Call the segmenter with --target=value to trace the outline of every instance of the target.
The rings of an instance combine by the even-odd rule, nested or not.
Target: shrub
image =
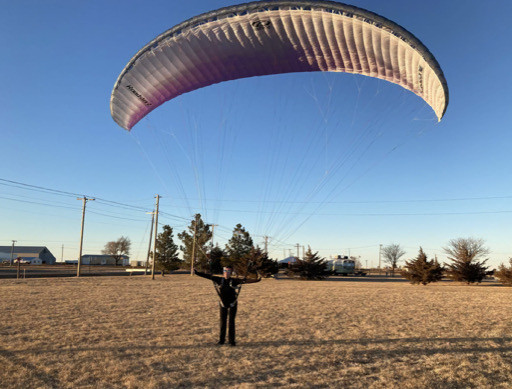
[[[326,274],[325,275],[326,262],[325,258],[320,258],[317,253],[319,252],[313,253],[309,247],[303,259],[297,258],[296,262],[291,264],[287,273],[292,276],[297,276],[303,279],[311,280],[318,279],[316,280],[325,278]]]
[[[484,265],[488,259],[478,260],[489,253],[489,249],[484,246],[484,241],[480,239],[468,238],[458,238],[450,241],[447,247],[443,249],[452,263],[447,265],[446,273],[448,277],[456,281],[466,282],[468,284],[482,281],[489,272],[488,267]]]
[[[443,275],[444,269],[436,260],[428,260],[426,255],[421,247],[420,247],[418,255],[416,258],[410,261],[406,261],[405,269],[400,274],[407,279],[413,284],[421,284],[426,285],[431,282],[436,282],[442,279]]]
[[[259,250],[259,255],[256,256],[255,261],[256,269],[259,275],[266,278],[270,277],[275,274],[279,272],[279,266],[277,261],[273,259],[269,258],[267,253],[263,252],[258,248],[255,250]]]
[[[494,274],[497,279],[503,284],[508,286],[512,286],[512,258],[509,259],[510,267],[507,267],[503,264],[501,264],[497,271],[496,270]]]

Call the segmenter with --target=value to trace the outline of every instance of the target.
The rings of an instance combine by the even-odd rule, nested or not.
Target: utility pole
[[[283,259],[287,258],[286,257],[286,249],[283,249]]]
[[[302,249],[303,258],[305,258],[305,247],[303,244]]]
[[[83,239],[84,225],[85,215],[86,205],[87,201],[93,201],[96,199],[92,198],[88,198],[85,196],[82,198],[77,198],[77,200],[82,200],[83,202],[82,218],[81,227],[81,235],[80,240],[79,255],[77,265],[77,277],[80,277],[82,251],[83,245]]]
[[[269,237],[267,236],[262,237],[264,238],[264,242],[265,254],[269,255],[268,254],[268,241]]]
[[[211,246],[213,250],[214,244],[214,228],[219,225],[215,224],[212,224],[210,225],[212,228],[212,237],[211,240],[212,238]]]
[[[296,244],[297,252],[297,258],[299,258],[300,252],[300,247],[299,243]]]
[[[149,213],[152,215],[150,231],[149,242],[145,267],[145,274],[148,274],[149,269],[149,265],[151,250],[152,237],[154,225],[154,221],[155,213],[154,211]]]
[[[192,250],[191,265],[191,276],[195,275],[194,274],[194,270],[195,254],[196,239],[197,229],[197,222],[198,222],[197,218],[197,214],[196,214],[194,226],[194,233]]]
[[[16,240],[12,240],[11,256],[10,259],[10,266],[14,265],[13,264],[13,260],[14,246],[17,241]]]
[[[61,262],[64,262],[63,257],[64,248],[64,244],[62,244],[61,251]]]
[[[379,271],[379,275],[381,272],[381,258],[382,244],[380,244],[379,247],[379,267],[378,265]]]
[[[155,278],[155,274],[156,254],[157,232],[158,224],[159,204],[159,199],[160,197],[157,193],[156,198],[155,218],[154,229],[154,235],[153,256],[152,268],[151,272],[153,281]]]

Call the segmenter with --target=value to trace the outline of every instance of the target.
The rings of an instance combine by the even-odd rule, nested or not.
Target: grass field
[[[187,275],[172,275],[152,280],[146,276],[52,279],[0,280],[1,301],[0,342],[0,388],[174,388],[178,387],[303,388],[343,387],[368,388],[512,388],[512,289],[493,284],[472,286],[443,283],[422,287],[400,282],[378,282],[374,279],[312,282],[270,279],[242,288],[237,320],[237,347],[215,345],[218,334],[218,311],[217,298],[210,281]]]

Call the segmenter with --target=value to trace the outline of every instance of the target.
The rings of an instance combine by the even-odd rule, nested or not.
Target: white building
[[[117,265],[122,266],[127,266],[130,264],[128,256],[122,255],[120,260],[116,263],[115,257],[108,255],[85,254],[87,255],[82,255],[81,265],[108,265],[113,266]]]

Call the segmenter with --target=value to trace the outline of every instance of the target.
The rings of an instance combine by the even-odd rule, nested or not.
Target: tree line
[[[277,261],[268,257],[268,253],[255,244],[250,234],[240,223],[236,225],[228,242],[224,248],[212,244],[213,231],[210,225],[204,223],[200,214],[196,214],[187,229],[177,234],[182,244],[175,243],[173,228],[168,225],[163,225],[163,231],[156,236],[156,267],[162,274],[182,268],[190,268],[193,260],[195,268],[212,273],[221,273],[224,266],[231,266],[238,275],[249,277],[258,275],[268,277],[277,273],[279,269]],[[482,282],[485,277],[492,274],[503,284],[512,286],[512,257],[508,266],[503,264],[496,270],[490,270],[486,263],[490,252],[482,239],[470,238],[451,239],[443,249],[449,260],[447,264],[438,263],[437,257],[429,260],[421,246],[416,257],[406,261],[399,274],[414,284],[426,284],[439,281],[444,277],[469,284]],[[288,276],[304,279],[321,279],[328,276],[326,259],[320,256],[309,247],[303,258],[296,258],[295,262],[288,265],[286,272]],[[116,241],[106,243],[103,253],[112,256],[118,264],[124,254],[128,256],[131,242],[128,238],[122,237]],[[398,244],[393,243],[382,248],[381,253],[385,262],[390,266],[393,276],[398,266],[398,262],[405,254],[405,250]],[[180,259],[179,250],[184,255]],[[150,252],[153,259],[154,252]]]
[[[440,281],[444,276],[454,281],[463,282],[467,284],[480,283],[486,276],[494,275],[502,284],[512,286],[512,257],[509,261],[510,267],[501,264],[497,270],[489,270],[487,263],[490,250],[485,244],[484,240],[473,238],[458,238],[450,240],[443,250],[450,262],[443,265],[438,262],[437,258],[429,260],[421,246],[419,249],[418,255],[409,261],[405,261],[405,265],[400,273],[404,278],[409,280],[412,284],[418,284],[427,285],[428,283]],[[396,269],[399,258],[406,253],[398,244],[392,244],[384,248],[382,252],[386,262],[391,266],[393,271]]]
[[[213,232],[211,226],[203,221],[200,214],[196,214],[188,228],[177,235],[182,244],[178,245],[175,241],[173,227],[164,224],[162,232],[157,235],[156,244],[156,249],[150,253],[150,257],[156,260],[155,264],[158,271],[163,273],[175,271],[181,268],[190,268],[193,260],[194,267],[200,270],[213,273],[222,273],[223,266],[231,266],[239,276],[248,277],[259,275],[263,277],[268,277],[278,272],[278,262],[268,257],[268,253],[254,243],[249,233],[241,224],[237,224],[228,243],[222,248],[218,245],[213,246],[212,242]],[[130,243],[127,238],[122,237],[116,242],[107,242],[103,254],[111,255],[116,261],[116,266],[122,255],[129,255]],[[181,259],[179,255],[180,250],[183,254]]]

